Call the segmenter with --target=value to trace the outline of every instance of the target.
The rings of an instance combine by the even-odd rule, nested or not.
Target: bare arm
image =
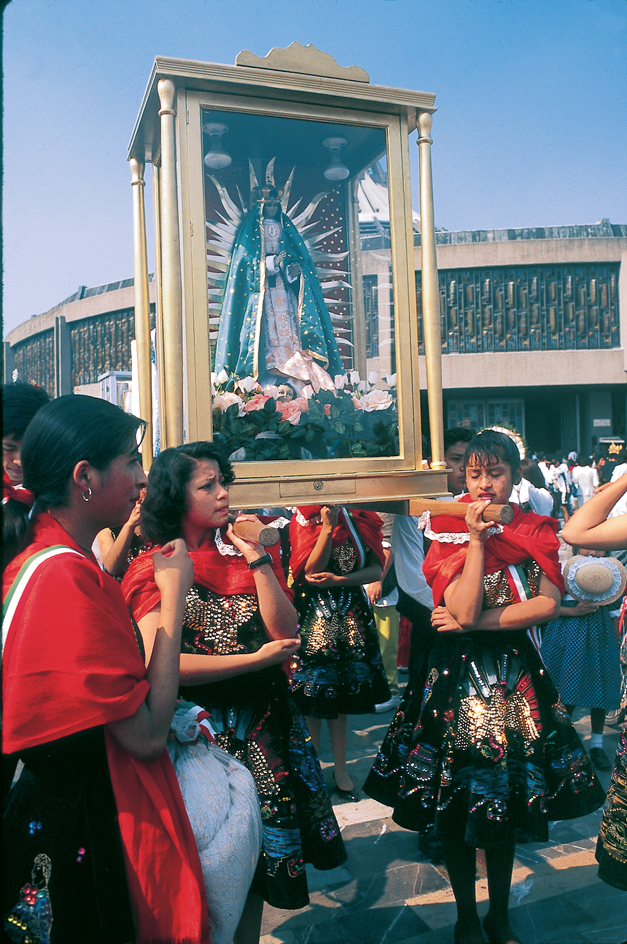
[[[560,613],[560,594],[558,589],[543,572],[541,576],[538,596],[529,600],[497,608],[482,611],[473,626],[467,627],[460,623],[446,606],[437,607],[432,613],[432,625],[440,632],[466,632],[473,631],[527,629],[532,626],[556,618]],[[571,609],[567,611],[569,615],[573,613]]]
[[[281,664],[295,653],[300,646],[300,636],[292,638],[269,641],[256,652],[217,656],[201,654],[185,653],[180,654],[179,664],[180,670],[180,684],[185,685],[205,684],[231,678],[251,672],[255,672],[274,664]],[[138,624],[144,643],[147,660],[150,659],[157,629],[161,621],[161,609],[158,605],[155,609],[141,619]]]
[[[606,519],[616,502],[627,492],[627,473],[615,481],[605,486],[575,512],[563,529],[562,536],[569,544],[589,549],[610,550],[619,550],[627,547],[627,515],[620,515],[614,518]]]
[[[323,571],[319,573],[306,574],[305,577],[307,583],[314,586],[325,587],[359,586],[381,580],[382,569],[378,562],[358,571],[354,571],[344,575],[338,575],[331,572],[327,572]]]
[[[126,751],[139,759],[147,762],[156,760],[164,749],[177,698],[179,679],[179,660],[182,623],[186,595],[193,581],[193,565],[182,540],[178,539],[163,547],[162,552],[154,554],[155,580],[161,593],[161,607],[155,627],[147,673],[150,689],[145,699],[133,716],[106,725],[112,734]]]
[[[315,574],[326,571],[330,559],[332,548],[332,536],[334,528],[337,523],[339,512],[339,507],[335,507],[323,506],[321,510],[322,525],[320,533],[305,565],[305,575]]]
[[[267,633],[271,640],[293,639],[297,631],[297,615],[294,607],[278,581],[271,564],[267,563],[252,570],[255,582],[260,613]],[[266,548],[237,538],[234,534],[230,524],[227,531],[232,542],[243,554],[247,562],[253,562],[266,554]],[[244,515],[239,517],[249,520],[257,520],[255,516]]]
[[[133,537],[135,529],[140,520],[141,502],[138,500],[129,518],[122,527],[116,539],[112,540],[111,532],[107,529],[98,535],[104,568],[111,576],[118,576],[123,573],[126,565],[129,550]],[[100,540],[102,534],[105,540]],[[107,533],[110,539],[107,540]]]
[[[371,582],[363,581],[368,584],[367,594],[371,605],[375,605],[382,595],[383,582],[392,565],[393,559],[393,552],[391,546],[384,546],[383,550],[384,556],[384,564],[380,579]]]
[[[469,530],[469,543],[466,558],[462,572],[451,581],[444,594],[444,601],[449,612],[465,631],[475,627],[482,611],[484,588],[484,546],[487,539],[490,525],[482,520],[482,513],[488,501],[476,501],[469,505],[465,520]]]

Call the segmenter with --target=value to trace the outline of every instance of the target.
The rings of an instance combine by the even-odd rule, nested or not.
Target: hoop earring
[[[90,487],[88,487],[86,493],[84,490],[82,493],[82,497],[85,502],[89,502],[92,496],[92,491]]]

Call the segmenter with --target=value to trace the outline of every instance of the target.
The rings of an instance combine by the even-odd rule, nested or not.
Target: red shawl
[[[357,531],[359,536],[368,548],[373,551],[383,567],[385,562],[382,543],[382,519],[373,511],[357,509],[347,509],[342,507],[332,535],[332,548],[338,547],[349,541],[357,548],[357,541],[353,528]],[[291,518],[289,531],[291,547],[290,564],[295,581],[303,570],[320,534],[322,524],[314,520],[319,517],[322,505],[300,507],[298,511],[308,521],[306,525],[300,524],[296,514]]]
[[[230,595],[247,593],[256,595],[254,572],[250,570],[243,556],[221,554],[212,536],[206,540],[197,551],[189,552],[194,565],[194,582],[222,595]],[[155,583],[152,555],[160,548],[156,547],[138,556],[131,564],[122,582],[122,592],[136,620],[140,620],[160,603],[160,592]],[[272,568],[282,588],[291,600],[293,595],[287,587],[281,561],[279,544],[267,549],[272,558]],[[223,535],[223,542],[231,546],[227,536]]]
[[[13,484],[5,471],[3,471],[3,499],[6,498],[14,499],[25,504],[30,508],[33,506],[35,497],[33,493],[22,486],[16,486]]]
[[[515,515],[511,524],[505,525],[502,533],[491,535],[486,541],[484,555],[484,573],[489,574],[511,564],[518,564],[530,558],[534,559],[548,578],[560,591],[560,597],[565,592],[558,555],[557,521],[531,512],[523,512],[516,506],[512,506]],[[443,543],[433,540],[423,565],[423,572],[433,592],[434,606],[440,605],[446,588],[454,577],[462,571],[466,558],[468,544]],[[438,533],[469,533],[464,519],[439,515],[431,519],[431,529]],[[468,494],[458,500],[470,504],[472,500]]]
[[[58,544],[80,551],[80,555],[69,553],[44,561],[32,575],[17,603],[3,653],[4,749],[9,754],[133,715],[145,699],[150,688],[129,615],[117,582],[98,568],[50,515],[42,514],[34,523],[32,544],[4,571],[4,598],[25,561],[39,551]],[[204,944],[209,941],[208,916],[200,861],[175,774],[167,750],[152,764],[141,762],[126,752],[105,728],[105,740],[139,944],[146,942]]]

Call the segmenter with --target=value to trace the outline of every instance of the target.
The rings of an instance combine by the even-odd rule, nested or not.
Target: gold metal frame
[[[399,455],[390,457],[237,463],[232,503],[252,507],[319,501],[360,503],[381,500],[395,501],[446,492],[443,456],[438,291],[434,241],[424,229],[433,228],[429,132],[434,95],[393,89],[327,75],[313,76],[276,69],[157,59],[128,152],[131,159],[154,162],[157,242],[157,355],[161,401],[161,447],[212,437],[210,351],[207,299],[206,233],[201,110],[225,110],[381,128],[386,132],[389,185],[390,227],[398,375]],[[423,306],[434,469],[422,470],[417,322],[409,166],[408,136],[419,124],[421,157],[421,197],[423,272]],[[272,50],[275,64],[284,51]]]

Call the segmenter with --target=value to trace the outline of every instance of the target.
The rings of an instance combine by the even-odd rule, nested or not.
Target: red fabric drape
[[[11,498],[26,504],[30,509],[34,503],[34,494],[28,490],[22,487],[15,487],[7,475],[3,470],[3,498]]]
[[[17,606],[3,653],[3,750],[12,752],[50,742],[71,734],[133,715],[145,699],[150,687],[126,606],[117,582],[100,570],[51,516],[45,513],[35,520],[32,544],[5,570],[3,592],[5,597],[22,564],[37,551],[58,544],[79,550],[82,555],[66,554],[44,562],[33,574]],[[108,762],[116,802],[130,892],[137,929],[137,942],[206,944],[209,940],[209,926],[201,864],[173,767],[166,749],[155,763],[143,763],[126,752],[105,728]]]
[[[560,591],[560,596],[565,592],[558,555],[557,521],[531,512],[523,512],[513,505],[514,519],[509,525],[505,525],[502,533],[491,535],[485,543],[484,571],[487,575],[509,564],[518,564],[532,557],[548,578]],[[423,572],[433,592],[434,605],[438,606],[442,601],[445,590],[455,575],[462,571],[466,558],[468,544],[443,543],[433,540],[423,565]],[[431,519],[431,529],[438,533],[468,533],[465,520],[438,514]],[[466,494],[459,501],[470,504],[472,499]]]
[[[231,595],[243,593],[256,594],[254,574],[249,568],[243,556],[221,555],[212,536],[198,550],[189,553],[194,565],[194,582],[222,595]],[[153,549],[138,556],[131,564],[122,582],[122,592],[137,621],[148,613],[160,602],[160,593],[154,581],[154,569],[151,557],[158,548]],[[279,544],[266,549],[272,558],[272,568],[282,588],[291,600],[293,595],[287,587],[281,561]],[[227,536],[223,534],[223,539],[226,544],[230,543]],[[260,518],[262,521],[271,523],[273,519]]]
[[[290,521],[290,539],[291,549],[290,564],[295,581],[299,577],[317,541],[322,527],[321,523],[300,525],[295,514]],[[350,509],[350,514],[357,531],[364,543],[377,557],[383,568],[384,556],[382,544],[382,520],[376,513],[368,510]],[[332,535],[332,547],[338,547],[350,540],[354,544],[353,536],[347,522],[348,509],[342,508]],[[299,507],[300,513],[309,521],[318,517],[322,506],[321,505]]]

